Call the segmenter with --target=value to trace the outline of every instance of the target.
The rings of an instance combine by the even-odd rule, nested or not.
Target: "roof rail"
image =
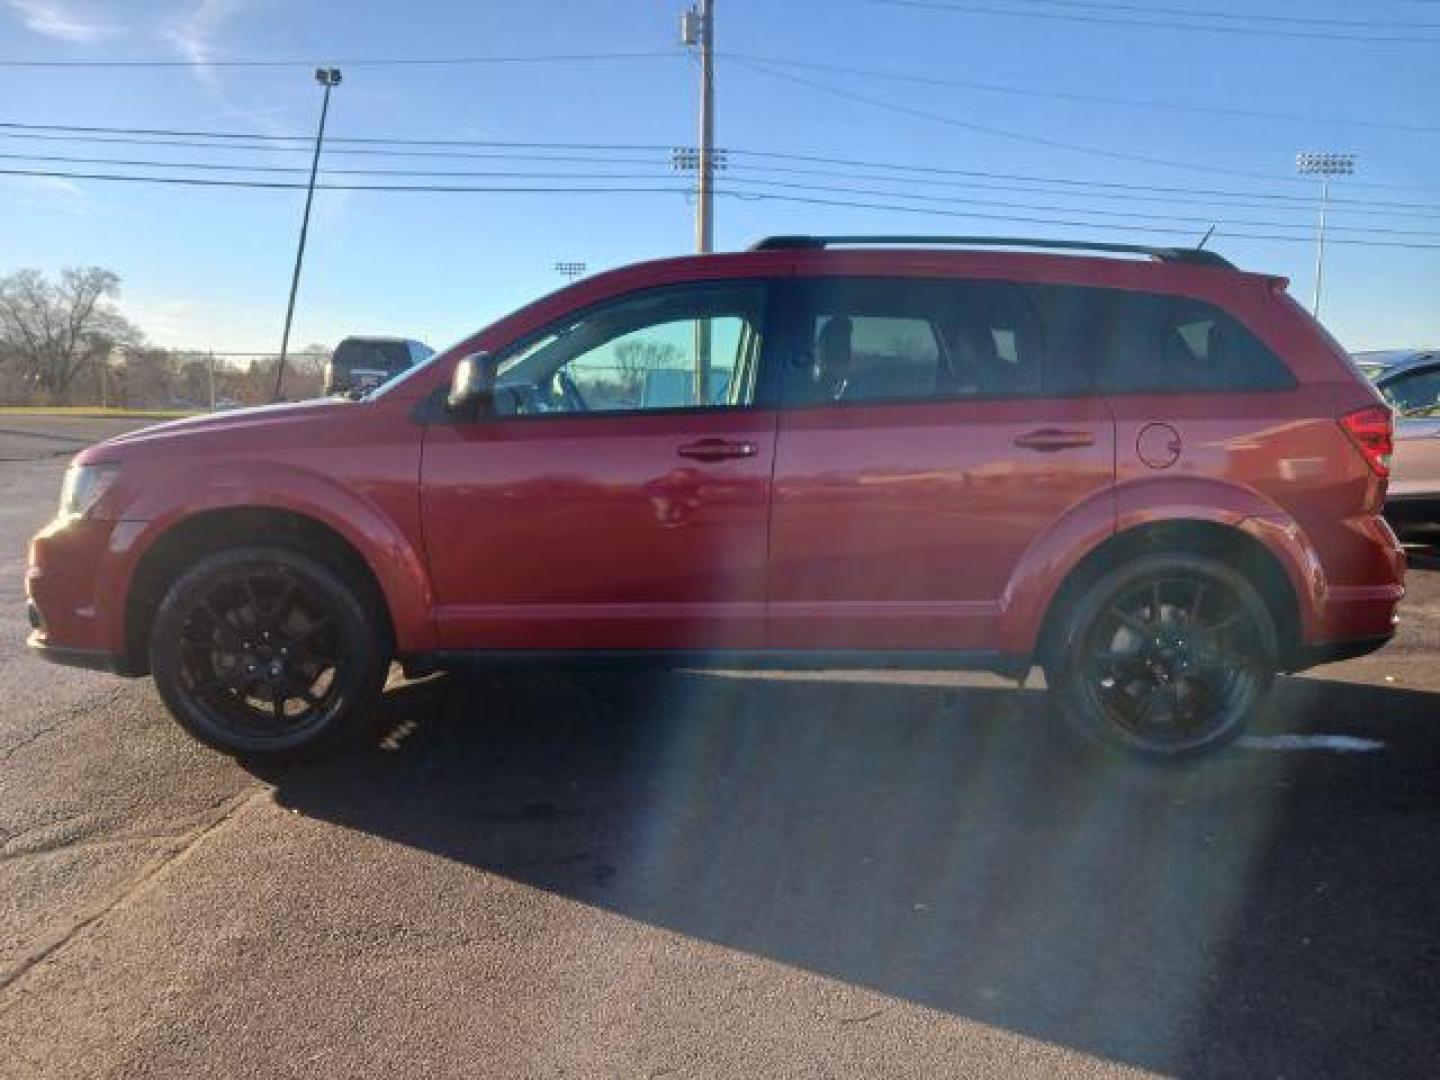
[[[1099,242],[982,236],[903,235],[784,235],[767,237],[750,246],[752,251],[796,249],[820,249],[836,246],[887,246],[894,245],[919,246],[1006,247],[1085,251],[1146,255],[1160,262],[1181,263],[1234,269],[1233,264],[1215,252],[1199,248],[1168,247]]]

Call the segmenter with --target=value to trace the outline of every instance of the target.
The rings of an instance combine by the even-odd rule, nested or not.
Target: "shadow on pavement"
[[[1061,734],[1042,693],[867,680],[862,673],[812,680],[681,673],[655,676],[449,676],[395,689],[384,702],[390,734],[382,745],[278,776],[277,799],[305,814],[399,842],[641,921],[1113,1060],[1193,1076],[1416,1074],[1431,1070],[1440,1041],[1440,892],[1440,695],[1310,680],[1284,680],[1273,711],[1275,731],[1345,733],[1386,740],[1378,753],[1282,753],[1235,749],[1190,770],[1125,768],[1095,759]]]

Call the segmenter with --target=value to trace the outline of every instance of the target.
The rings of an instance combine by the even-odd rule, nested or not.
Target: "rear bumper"
[[[1371,654],[1388,644],[1395,636],[1393,632],[1359,638],[1304,645],[1298,647],[1285,667],[1288,672],[1300,672],[1320,665],[1352,659]]]
[[[1383,641],[1394,635],[1398,619],[1398,608],[1405,595],[1406,556],[1395,533],[1383,517],[1375,514],[1345,520],[1340,530],[1328,530],[1327,542],[1316,568],[1311,599],[1313,606],[1308,618],[1303,617],[1300,649],[1331,650],[1348,647],[1347,642]]]

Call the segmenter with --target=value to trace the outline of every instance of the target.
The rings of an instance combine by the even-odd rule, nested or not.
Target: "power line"
[[[127,158],[0,153],[0,160],[189,170],[207,172],[302,174],[309,171],[302,166],[280,166],[244,163],[223,163]],[[661,171],[636,173],[545,172],[509,170],[358,169],[325,167],[321,174],[335,176],[373,176],[599,180],[661,179],[667,174]],[[831,187],[808,182],[802,185],[773,179],[773,175],[805,174],[840,179],[965,188],[965,182],[878,176],[824,169],[750,168],[742,166],[733,171],[751,175],[736,177],[743,183],[771,183],[779,187],[810,188],[818,190],[851,191],[874,194],[873,190]],[[1150,197],[1150,201],[1198,205],[1222,209],[1265,209],[1312,214],[1314,201],[1297,199],[1295,205],[1238,204],[1169,197]],[[1144,196],[1084,192],[1062,192],[1041,188],[1016,188],[1011,184],[1001,190],[1008,193],[1018,191],[1081,199],[1107,198],[1133,201]],[[932,201],[933,197],[889,190],[885,194]],[[983,202],[994,205],[1017,205],[984,200],[952,199],[948,201]],[[1352,211],[1394,216],[1394,210]],[[982,186],[979,191],[995,191],[996,187]]]
[[[1046,178],[1024,183],[887,175],[835,169],[732,165],[728,169],[733,175],[756,174],[804,175],[918,186],[1013,193],[1043,194],[1050,196],[1201,206],[1222,209],[1256,209],[1313,214],[1316,205],[1313,197],[1221,192],[1200,199],[1187,194],[1147,194],[1148,189],[1138,185],[1116,185],[1121,190],[1111,190],[1104,182],[1070,181]],[[1369,203],[1359,200],[1343,200],[1332,197],[1330,203],[1344,213],[1426,218],[1440,215],[1440,203]],[[1179,188],[1180,192],[1204,193],[1205,189]],[[1054,185],[1071,185],[1057,189]]]
[[[716,193],[751,201],[777,201],[800,204],[844,208],[856,208],[938,216],[1087,228],[1099,227],[1115,231],[1166,235],[1172,237],[1181,230],[1151,226],[1132,226],[1065,219],[978,214],[966,211],[953,211],[930,207],[916,207],[898,204],[815,198],[802,196],[756,193],[741,193],[725,190]],[[1440,251],[1440,244],[1421,244],[1392,241],[1374,241],[1359,239],[1336,239],[1333,243],[1354,246],[1415,250]],[[1308,244],[1312,242],[1308,237],[1243,233],[1224,228],[1215,230],[1214,236],[1231,239],[1287,242]]]
[[[614,165],[651,165],[657,158],[612,155],[612,149],[669,155],[670,145],[650,144],[506,142],[483,140],[376,137],[332,137],[326,143],[364,144],[327,148],[327,155],[359,155],[386,158],[444,158],[584,163]],[[306,145],[273,145],[270,140],[306,140],[308,136],[262,135],[252,133],[187,131],[179,129],[30,124],[0,121],[0,138],[36,141],[274,153],[309,153]],[[730,155],[806,164],[832,165],[930,177],[963,177],[1140,192],[1212,196],[1314,205],[1310,195],[1227,190],[1204,187],[1109,182],[984,170],[976,170],[730,147]],[[1376,200],[1338,200],[1334,202],[1398,208],[1440,209],[1440,204]],[[389,145],[424,146],[493,147],[482,152],[460,151],[385,150]],[[1378,187],[1421,188],[1426,186],[1374,184]],[[160,138],[171,134],[196,138]],[[245,139],[239,143],[209,140]],[[784,169],[775,171],[806,172],[799,168]],[[1289,176],[1265,179],[1295,181]],[[554,152],[550,148],[567,149],[573,153]]]
[[[9,132],[0,130],[0,138],[19,140],[110,145],[118,145],[275,153],[307,153],[309,148],[302,146],[268,146],[243,143],[210,142],[195,140],[116,136],[52,135],[36,133]],[[516,160],[562,161],[651,164],[654,158],[631,158],[521,153],[499,149],[490,151],[388,150],[370,147],[337,147],[327,149],[327,155],[372,156],[387,158],[497,159]]]
[[[1173,234],[1182,230],[1179,219],[1161,219],[1175,222],[1168,227],[1157,225],[1129,225],[1115,222],[948,209],[940,207],[812,197],[761,190],[726,190],[722,194],[739,199],[782,201],[810,205],[886,210],[984,220],[1106,229],[1117,231]],[[390,184],[322,184],[317,189],[342,191],[428,193],[543,194],[690,194],[688,186],[578,186]],[[288,190],[303,189],[306,185],[298,182],[177,177],[0,168],[1,175],[223,188]],[[1419,250],[1440,250],[1440,245],[1347,237],[1335,239],[1334,243]],[[1239,232],[1228,226],[1215,235],[1241,239],[1309,242],[1306,237]],[[1270,228],[1298,227],[1281,223],[1246,222],[1243,227]],[[1057,212],[1074,212],[1077,208],[1056,207]],[[895,198],[913,198],[897,192]],[[1369,234],[1376,230],[1349,230]],[[1094,213],[1080,208],[1079,213]]]
[[[645,51],[485,56],[423,57],[391,57],[296,59],[220,59],[204,61],[156,58],[92,60],[0,58],[0,67],[43,68],[172,69],[208,68],[311,68],[323,64],[354,67],[407,66],[459,66],[514,65],[552,63],[579,63],[652,59],[679,59],[683,54],[673,51]]]
[[[298,142],[306,144],[303,149],[308,149],[313,140],[312,136],[152,128],[132,128],[85,125],[37,124],[8,121],[0,123],[0,130],[76,134],[113,134],[235,140],[253,142]],[[405,137],[360,137],[332,136],[329,143],[370,144],[445,147],[449,146],[503,148],[550,149],[566,150],[669,151],[671,144],[549,142],[466,139],[420,139]]]
[[[1005,180],[1017,180],[1066,186],[1097,187],[1120,191],[1141,191],[1215,195],[1268,200],[1299,201],[1313,207],[1313,197],[1304,195],[1229,191],[1220,189],[1179,186],[1130,184],[1122,182],[1074,179],[982,170],[971,170],[940,166],[906,165],[884,162],[808,154],[728,148],[730,155],[824,164],[945,176],[958,176]],[[1376,201],[1370,200],[1363,205],[1434,208],[1440,205]],[[1343,200],[1331,199],[1333,204]]]
[[[1283,203],[1221,201],[1180,196],[1078,190],[1069,191],[1030,186],[979,184],[972,181],[868,175],[844,170],[735,166],[730,171],[739,183],[769,183],[776,186],[880,194],[930,201],[935,197],[904,191],[829,187],[811,182],[802,185],[775,180],[774,176],[806,175],[827,178],[1015,194],[1039,194],[1070,199],[1140,201],[1172,205],[1196,206],[1224,212],[1250,209],[1313,214],[1314,199],[1298,197]],[[647,172],[605,172],[555,171],[321,167],[325,176],[380,176],[438,178],[563,180],[660,180],[672,175],[660,168]],[[284,174],[305,174],[306,167],[225,162],[167,161],[155,159],[0,153],[0,160],[133,168],[185,169],[201,172]],[[1440,218],[1440,204],[1416,204],[1420,209],[1410,210],[1363,206],[1337,206],[1338,213],[1393,217]],[[1024,207],[1030,204],[951,198],[942,201]],[[1168,217],[1175,220],[1209,221],[1218,215],[1213,213],[1196,218]],[[581,163],[593,164],[592,159],[579,159]],[[1149,216],[1133,211],[1130,216]]]
[[[728,154],[766,161],[789,161],[872,170],[872,175],[839,169],[770,165],[756,166],[756,170],[789,175],[812,175],[936,186],[1003,187],[1019,191],[1014,182],[1080,191],[1102,198],[1133,198],[1164,202],[1195,202],[1182,196],[1205,196],[1204,205],[1213,205],[1214,199],[1245,200],[1249,207],[1313,208],[1312,196],[1172,185],[1147,185],[980,170],[970,170],[737,148],[728,148]],[[428,158],[620,166],[626,165],[655,166],[658,158],[524,153],[500,150],[487,152],[393,151],[371,148],[339,148],[328,151],[329,155],[359,155],[386,158]],[[266,152],[287,151],[306,152],[307,147],[271,147],[179,140],[113,138],[98,136],[60,136],[16,135],[0,131],[0,138],[39,139],[67,142],[118,144],[146,147],[233,150]],[[1331,201],[1339,207],[1355,207],[1357,212],[1440,211],[1440,203],[1421,203],[1392,200],[1335,199]],[[149,161],[35,154],[0,154],[4,159],[101,164],[145,164]],[[438,170],[331,169],[323,171],[359,175],[466,175],[462,172]],[[191,167],[216,171],[294,171],[287,167],[186,162]],[[745,170],[751,167],[732,164],[731,169]]]
[[[744,60],[733,60],[736,64],[768,77],[802,85],[845,99],[913,117],[1001,138],[1114,160],[1264,180],[1268,182],[1304,182],[1294,177],[1149,156],[1025,134],[981,124],[860,94],[822,82],[776,70],[772,67]],[[1371,184],[1366,186],[1387,187],[1411,187],[1417,185]]]
[[[495,186],[408,184],[403,185],[317,184],[316,189],[347,191],[458,193],[464,192],[506,194],[662,193],[689,194],[688,186],[553,186]],[[308,184],[288,181],[245,180],[80,172],[60,170],[44,170],[0,168],[0,175],[163,184],[167,185],[282,190],[307,188]]]
[[[1205,115],[1216,115],[1278,121],[1288,123],[1310,123],[1422,134],[1440,133],[1440,126],[1397,124],[1380,121],[1316,116],[1274,111],[1187,104],[1144,99],[1118,97],[1069,91],[1056,91],[943,77],[892,72],[840,64],[797,60],[789,57],[770,57],[751,54],[726,52],[717,55],[727,59],[747,60],[757,63],[931,86],[942,86],[1049,100],[1074,101],[1134,108],[1173,111]]]
[[[1133,18],[1077,11],[1046,11],[997,7],[973,3],[943,2],[939,0],[868,0],[871,4],[957,14],[973,14],[1025,19],[1036,19],[1147,30],[1158,29],[1250,36],[1263,36],[1376,45],[1423,45],[1440,43],[1440,37],[1415,36],[1411,34],[1384,36],[1315,30],[1287,29],[1274,26],[1241,23],[1213,24],[1157,19]],[[1429,24],[1409,24],[1420,30],[1432,29]],[[1398,30],[1408,24],[1393,24]]]
[[[1186,223],[1202,227],[1215,222],[1215,215],[1191,216],[1172,214],[1157,214],[1135,211],[1118,211],[1050,204],[959,198],[952,196],[928,196],[891,190],[830,185],[804,184],[765,180],[748,181],[731,177],[731,183],[742,183],[782,189],[820,191],[905,199],[910,201],[950,205],[973,205],[1047,212],[1082,212],[1093,216],[1126,220],[1148,220],[1173,224]],[[1377,226],[1335,227],[1330,230],[1378,235],[1416,236],[1440,239],[1440,232],[1427,233],[1409,229],[1393,229]],[[1235,219],[1228,224],[1243,227],[1310,229],[1310,222],[1284,222]]]
[[[56,141],[67,141],[225,149],[255,149],[276,152],[308,152],[309,146],[265,145],[282,141],[308,143],[309,136],[156,128],[141,128],[86,125],[33,124],[9,121],[0,123],[0,137]],[[371,147],[480,147],[498,150],[564,150],[587,153],[616,151],[670,153],[671,144],[554,142],[463,139],[424,139],[388,136],[337,136],[327,139],[327,144],[346,144],[357,149],[332,148],[329,153],[371,154],[422,157],[471,156],[456,152],[430,153],[367,149]],[[1123,152],[1058,144],[1104,156],[1231,173],[1270,181],[1297,182],[1294,176],[1266,174],[1235,170],[1217,170],[1207,166],[1130,155]],[[889,162],[868,162],[794,154],[730,149],[735,154],[754,153],[777,158],[910,171],[946,171],[927,166],[900,165]],[[912,111],[892,102],[862,97],[829,85],[788,76],[793,80],[826,92],[850,96],[881,107]],[[1051,145],[1050,141],[971,124],[923,112],[925,118],[976,128],[988,133]],[[1377,187],[1422,188],[1426,185],[1370,184]],[[642,163],[642,159],[612,159],[612,163]],[[1045,178],[995,174],[1007,178],[1041,180]],[[788,77],[767,68],[762,73],[778,78]],[[195,140],[245,140],[241,143],[190,141]],[[750,67],[753,62],[736,58],[738,62]],[[187,141],[166,141],[172,135]],[[754,70],[761,71],[761,64],[754,64]]]
[[[220,163],[142,159],[99,158],[82,156],[16,154],[0,152],[0,160],[175,169],[224,172],[306,174],[309,170],[302,166],[280,166],[239,163]],[[549,179],[660,179],[668,175],[661,169],[648,173],[598,173],[471,170],[357,169],[322,167],[321,174],[423,177],[475,177]]]
[[[1128,3],[1107,2],[1103,0],[1030,0],[1051,7],[1120,11],[1154,15],[1173,15],[1185,17],[1218,19],[1306,26],[1329,26],[1351,28],[1407,31],[1414,30],[1440,30],[1440,24],[1377,22],[1369,20],[1341,19],[1313,16],[1296,17],[1246,12],[1144,6]]]
[[[921,119],[1000,138],[1116,160],[1273,181],[1293,178],[1198,163],[1159,158],[1025,134],[940,114],[857,93],[825,83],[780,71],[770,66],[742,60],[734,60],[742,67],[769,77],[801,85],[848,100]]]

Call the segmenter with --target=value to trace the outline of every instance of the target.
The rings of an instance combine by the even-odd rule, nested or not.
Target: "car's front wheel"
[[[266,545],[232,549],[207,556],[177,578],[163,597],[152,627],[150,647],[152,675],[169,710],[192,735],[218,750],[241,756],[289,756],[314,751],[344,735],[370,707],[383,686],[388,667],[384,633],[367,607],[358,584],[308,555],[286,547]]]
[[[1238,735],[1260,711],[1268,695],[1279,662],[1275,623],[1262,597],[1244,576],[1212,557],[1159,553],[1129,562],[1099,576],[1061,616],[1060,630],[1047,665],[1047,678],[1073,725],[1091,741],[1112,750],[1149,757],[1181,758],[1217,747]]]

